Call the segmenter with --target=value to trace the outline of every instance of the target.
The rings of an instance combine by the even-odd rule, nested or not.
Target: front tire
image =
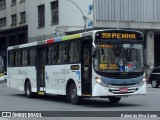
[[[159,84],[157,81],[158,80],[152,80],[151,85],[153,88],[158,88]]]
[[[33,97],[33,93],[31,91],[31,85],[29,81],[27,81],[25,85],[25,93],[26,97],[31,98]]]
[[[112,96],[114,97],[109,97],[109,101],[112,103],[118,103],[121,99],[121,97],[116,97]]]
[[[77,89],[75,84],[71,84],[70,86],[69,93],[70,102],[73,104],[78,105],[76,104],[80,104],[81,99],[82,98],[78,96],[77,93]]]

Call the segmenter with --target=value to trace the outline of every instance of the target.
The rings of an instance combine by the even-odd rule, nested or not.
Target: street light
[[[76,4],[76,6],[80,11],[82,14],[84,21],[84,29],[86,33],[86,22],[87,18],[84,14],[83,12],[78,5],[74,2],[70,0],[67,0],[70,2],[74,4],[75,6]]]

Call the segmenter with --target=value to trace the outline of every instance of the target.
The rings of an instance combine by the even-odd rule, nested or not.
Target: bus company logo
[[[12,117],[12,116],[11,112],[2,112],[2,117]]]

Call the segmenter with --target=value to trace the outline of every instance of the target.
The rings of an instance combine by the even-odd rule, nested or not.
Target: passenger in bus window
[[[116,63],[120,66],[124,66],[126,62],[126,59],[124,58],[122,53],[118,56],[117,57],[115,60],[115,64]]]

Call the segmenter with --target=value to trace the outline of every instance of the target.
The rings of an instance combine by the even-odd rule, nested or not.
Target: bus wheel
[[[117,97],[111,96],[113,97],[109,97],[109,101],[112,103],[118,103],[121,99],[121,97]]]
[[[69,93],[70,102],[74,104],[75,104],[75,105],[80,103],[80,99],[81,99],[77,94],[77,89],[75,84],[71,84],[70,86]]]
[[[25,86],[25,95],[30,98],[32,97],[31,86],[30,82],[28,80]]]

